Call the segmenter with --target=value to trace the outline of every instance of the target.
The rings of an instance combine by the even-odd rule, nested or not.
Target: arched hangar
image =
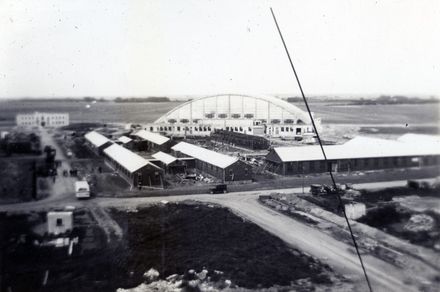
[[[308,113],[302,110],[296,106],[278,98],[271,96],[253,96],[233,94],[223,94],[217,95],[202,97],[191,100],[180,105],[163,115],[152,124],[146,126],[146,130],[176,136],[209,136],[215,129],[219,129],[246,134],[257,135],[262,135],[272,137],[294,138],[313,137],[314,133]],[[315,118],[315,123],[319,126],[321,120]]]

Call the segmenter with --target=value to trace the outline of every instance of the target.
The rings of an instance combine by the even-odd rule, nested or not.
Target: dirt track
[[[36,202],[32,204],[25,204],[0,206],[0,211],[40,210],[56,206],[62,207],[68,205],[93,207],[98,206],[105,208],[110,207],[135,207],[147,204],[158,203],[164,200],[169,201],[175,201],[194,200],[219,204],[227,207],[239,215],[249,220],[282,239],[287,243],[299,249],[316,257],[330,265],[335,270],[357,282],[359,292],[367,289],[357,257],[352,247],[300,222],[278,213],[258,203],[257,199],[259,194],[267,194],[272,191],[264,191],[262,192],[243,192],[220,195],[196,195],[138,198],[99,198],[89,201],[78,201],[74,200],[52,201],[48,204],[44,202]],[[438,274],[436,270],[423,268],[421,273],[414,274],[391,265],[371,256],[364,256],[364,260],[374,291],[416,291],[420,289],[421,283],[429,283],[429,279]],[[364,185],[364,187],[375,188],[379,187],[404,185],[407,181],[394,182]],[[285,189],[284,192],[301,192],[301,189]],[[272,190],[278,192],[281,190]]]

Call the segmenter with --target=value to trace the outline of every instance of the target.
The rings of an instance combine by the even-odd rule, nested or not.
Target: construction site
[[[192,4],[136,2],[129,4],[90,4],[90,11],[70,3],[30,7],[0,4],[8,51],[0,50],[1,72],[0,77],[0,292],[49,291],[111,291],[122,292],[177,291],[370,291],[438,291],[440,284],[440,99],[431,93],[435,67],[411,75],[406,71],[412,61],[414,70],[424,67],[423,59],[409,59],[412,43],[424,48],[424,58],[431,65],[432,38],[398,27],[415,40],[404,38],[397,49],[389,44],[401,37],[388,22],[405,19],[427,31],[428,16],[422,22],[405,14],[394,4],[343,6],[318,8],[310,4],[274,2],[277,9],[258,4]],[[1,57],[21,51],[12,68]],[[426,95],[383,95],[389,92],[422,92],[426,85]],[[377,26],[372,24],[379,16],[389,21]],[[43,56],[35,43],[45,43]],[[42,38],[23,41],[24,35]],[[420,4],[424,15],[432,11]],[[352,90],[356,95],[338,94]],[[22,87],[23,77],[31,79]]]

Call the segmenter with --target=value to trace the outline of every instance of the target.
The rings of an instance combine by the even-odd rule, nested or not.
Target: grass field
[[[163,114],[182,103],[180,102],[146,103],[126,103],[100,102],[92,104],[90,108],[86,108],[87,103],[82,101],[64,101],[60,102],[30,101],[0,101],[0,122],[14,121],[16,114],[20,112],[45,111],[56,112],[69,112],[71,121],[78,122],[120,122],[143,123],[152,122]],[[324,123],[347,124],[396,124],[403,125],[407,124],[411,125],[416,124],[439,124],[440,104],[386,105],[339,106],[330,104],[316,103],[310,102],[311,111],[315,112],[316,117],[320,117]],[[306,108],[300,103],[293,103],[297,106],[304,110]]]

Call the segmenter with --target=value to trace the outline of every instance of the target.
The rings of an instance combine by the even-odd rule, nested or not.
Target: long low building
[[[328,161],[327,165],[319,145],[286,147],[276,147],[270,151],[266,157],[267,169],[274,172],[284,175],[293,175],[313,173],[321,173],[329,171],[335,172],[358,171],[395,168],[416,167],[434,165],[440,164],[440,142],[439,138],[435,136],[411,134],[409,137],[405,135],[396,140],[383,139],[366,137],[359,136],[341,145],[326,145],[324,148]]]
[[[129,182],[131,186],[136,187],[146,186],[151,187],[158,187],[163,188],[163,170],[137,154],[117,144],[114,144],[104,149],[104,152],[106,161],[124,178]]]
[[[17,126],[36,127],[34,126],[51,127],[60,127],[69,125],[69,114],[67,113],[40,112],[35,112],[33,113],[25,113],[16,115],[16,120]]]
[[[103,135],[95,131],[91,131],[84,135],[84,137],[86,141],[86,145],[94,152],[99,155],[103,153],[101,152],[106,148],[112,144],[111,140],[106,137]]]
[[[144,130],[141,130],[136,132],[131,136],[137,139],[138,150],[153,151],[153,150],[160,151],[165,151],[165,152],[169,151],[170,145],[170,138],[163,136],[159,134]]]
[[[252,174],[251,167],[234,157],[229,156],[188,143],[184,142],[180,142],[171,148],[177,157],[181,157],[183,156],[195,158],[195,163],[194,167],[199,170],[218,178],[225,182],[230,181],[252,180]]]

